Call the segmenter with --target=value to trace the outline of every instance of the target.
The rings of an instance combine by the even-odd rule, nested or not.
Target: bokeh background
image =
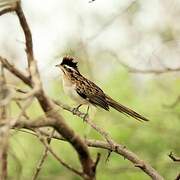
[[[87,77],[97,83],[105,92],[118,101],[137,111],[152,120],[147,123],[140,123],[113,110],[107,112],[100,109],[91,108],[90,115],[94,122],[108,131],[116,142],[123,144],[138,155],[147,162],[148,162],[167,180],[174,179],[179,171],[180,165],[173,163],[168,156],[170,150],[180,156],[180,103],[173,107],[166,107],[173,103],[180,94],[180,72],[167,72],[162,74],[148,73],[131,73],[129,67],[144,70],[163,70],[167,68],[176,68],[180,67],[180,48],[179,44],[180,30],[180,0],[155,0],[147,1],[139,0],[135,1],[121,0],[103,1],[105,0],[97,0],[91,3],[86,0],[55,0],[37,1],[22,0],[22,6],[32,31],[35,56],[37,60],[44,86],[49,96],[62,101],[68,105],[75,106],[74,102],[64,95],[61,82],[61,76],[59,70],[54,65],[58,63],[60,58],[64,55],[70,54],[78,58],[80,71]],[[18,179],[26,180],[31,179],[43,150],[43,147],[36,137],[26,133],[13,130],[9,150],[9,179]],[[6,58],[23,69],[26,67],[26,61],[24,40],[22,31],[15,15],[12,13],[0,17],[0,55]],[[138,169],[133,167],[131,163],[120,156],[112,153],[108,162],[105,161],[108,153],[106,150],[91,148],[90,151],[95,159],[96,153],[101,152],[102,156],[97,173],[97,179],[102,180],[107,180],[112,178],[115,180],[123,179],[132,180],[149,180],[148,176]],[[80,179],[64,168],[49,154],[38,179],[40,180],[59,179],[77,180]],[[62,113],[71,127],[83,137],[98,139],[103,139],[98,134],[79,119],[68,112],[62,111]],[[78,167],[78,160],[73,150],[67,143],[53,140],[52,145],[56,152],[67,162],[71,163],[74,167]],[[35,101],[28,111],[29,116],[36,117],[42,114],[41,110]],[[26,88],[16,79],[12,76],[9,76],[8,82],[16,86]],[[19,109],[12,103],[9,109],[10,113],[16,115]],[[81,111],[86,111],[83,107]]]

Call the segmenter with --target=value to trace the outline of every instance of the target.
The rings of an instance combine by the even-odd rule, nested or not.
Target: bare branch
[[[8,72],[9,71],[21,80],[26,84],[29,84],[27,85],[31,86],[31,81],[29,77],[24,73],[18,69],[13,65],[9,62],[8,61],[7,59],[3,58],[0,56],[0,61],[7,70],[8,68]]]
[[[176,162],[180,162],[180,157],[175,156],[173,153],[174,152],[170,152],[170,154],[168,155],[172,160]]]
[[[0,8],[3,10],[0,10],[0,16],[7,13],[14,12],[17,6],[17,1],[18,1],[20,0],[15,0],[13,1],[4,1],[0,2]]]
[[[103,148],[121,155],[126,159],[127,159],[132,162],[135,166],[141,169],[153,179],[158,180],[163,180],[163,177],[160,176],[158,172],[147,163],[145,162],[141,159],[134,153],[128,149],[123,145],[113,142],[113,145],[110,144],[103,141],[95,140],[89,140],[85,139],[86,144],[91,147]],[[25,128],[34,128],[48,126],[55,126],[52,124],[53,120],[51,119],[48,120],[48,119],[40,118],[42,119],[37,120],[39,119],[29,122],[17,122],[16,126],[18,127]],[[58,136],[52,136],[57,139],[64,140],[61,136],[57,135]],[[46,133],[47,132],[42,133],[45,135]],[[44,119],[45,122],[43,122],[43,119]]]
[[[42,154],[42,156],[39,161],[38,166],[37,164],[36,170],[33,176],[32,180],[36,180],[38,176],[41,169],[42,169],[43,163],[44,163],[46,158],[48,155],[48,147],[45,146],[45,148]],[[51,139],[54,134],[55,130],[54,132],[54,128],[53,130],[49,136],[48,136],[46,140],[49,146],[50,142],[51,144]],[[40,140],[42,141],[40,142],[44,141],[42,142],[45,142],[45,139],[42,137],[41,133],[39,130],[35,130],[38,135]],[[43,138],[44,139],[43,140],[41,139]]]
[[[75,149],[79,157],[83,169],[83,173],[88,177],[85,179],[94,179],[95,175],[93,171],[93,164],[94,164],[90,156],[87,145],[85,143],[65,122],[65,121],[62,116],[55,111],[54,112],[54,107],[53,103],[50,98],[46,95],[42,87],[37,65],[34,57],[32,39],[31,33],[30,29],[28,25],[22,9],[20,3],[18,2],[17,4],[16,11],[20,24],[23,30],[26,42],[26,50],[28,65],[28,69],[30,74],[30,78],[27,79],[26,76],[18,71],[13,71],[18,69],[14,68],[12,70],[12,66],[4,66],[8,69],[10,69],[13,74],[16,75],[27,84],[33,88],[38,90],[35,95],[39,102],[43,110],[50,119],[56,119],[58,123],[54,123],[55,128],[65,139],[71,143],[71,144]],[[54,125],[49,122],[48,122],[51,126]],[[44,121],[43,123],[39,125],[43,125]]]
[[[15,10],[17,15],[22,28],[24,32],[25,39],[26,45],[26,50],[28,62],[28,68],[31,69],[31,64],[34,60],[33,45],[32,41],[32,37],[30,29],[25,17],[22,9],[21,6],[20,1],[19,3],[18,1],[17,6]]]
[[[112,17],[105,22],[99,29],[96,33],[86,39],[87,43],[92,41],[98,37],[100,35],[106,30],[120,17],[127,12],[128,12],[128,8],[129,10],[131,6],[132,7],[136,2],[137,4],[137,0],[132,0],[125,9],[121,10],[123,9],[119,9],[117,14],[112,15]],[[89,1],[91,2],[93,0]]]
[[[121,66],[122,65],[127,69],[128,69],[129,72],[132,73],[148,74],[158,74],[156,75],[163,74],[173,72],[178,72],[180,71],[180,67],[174,68],[167,67],[163,69],[138,69],[134,67],[128,66],[130,65],[124,64],[124,66],[121,62]]]
[[[116,59],[119,64],[125,68],[131,73],[149,74],[156,74],[156,75],[168,73],[173,72],[178,72],[180,71],[180,67],[174,68],[166,67],[164,66],[163,68],[159,69],[139,69],[135,67],[133,67],[127,64],[121,60],[119,59],[118,55],[110,51],[107,52]]]
[[[160,176],[158,172],[154,169],[147,163],[140,159],[136,154],[131,151],[126,147],[123,145],[115,143],[114,146],[117,148],[113,149],[112,146],[108,143],[103,141],[91,139],[85,139],[86,144],[90,147],[106,149],[106,150],[119,154],[125,158],[126,159],[127,159],[134,164],[134,166],[139,168],[141,169],[153,179],[158,180],[163,180],[164,178]],[[57,134],[52,137],[59,140],[67,141],[65,139],[58,134]],[[41,130],[40,130],[42,134],[47,136],[50,134],[45,131]],[[27,131],[21,130],[20,131],[32,134],[33,135],[38,136],[36,135],[38,134]],[[31,130],[33,130],[32,128]]]
[[[41,142],[43,143],[47,150],[48,151],[55,157],[56,160],[57,158],[58,162],[59,162],[65,167],[76,174],[82,177],[84,177],[84,174],[81,172],[80,172],[73,168],[69,165],[59,158],[59,157],[52,149],[49,144],[50,143],[47,143],[44,137],[39,134],[40,135],[38,135]]]
[[[53,100],[55,101],[54,102],[62,108],[66,110],[71,112],[84,120],[88,124],[105,138],[108,143],[107,143],[100,141],[96,141],[91,144],[88,144],[88,146],[90,146],[104,148],[112,152],[115,152],[121,155],[125,158],[132,162],[135,166],[135,167],[139,167],[141,169],[147,174],[154,179],[161,180],[163,179],[156,170],[151,167],[148,163],[146,163],[142,160],[134,153],[128,149],[123,145],[118,144],[115,142],[114,141],[106,131],[99,127],[91,121],[88,117],[87,115],[85,119],[84,118],[85,114],[79,111],[74,112],[73,109],[73,108],[67,106],[58,101]]]
[[[94,172],[96,172],[97,166],[100,160],[101,154],[99,153],[97,153],[96,161],[95,161],[94,165],[93,169],[94,167]]]

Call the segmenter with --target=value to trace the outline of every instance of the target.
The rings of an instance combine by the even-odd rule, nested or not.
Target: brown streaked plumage
[[[97,86],[97,85],[80,74],[77,64],[78,63],[74,57],[69,56],[65,56],[62,61],[61,64],[57,65],[56,66],[60,67],[63,73],[63,85],[65,93],[66,93],[73,99],[79,103],[80,105],[85,104],[91,104],[95,106],[98,106],[108,111],[110,106],[111,107],[122,113],[130,116],[138,120],[148,121],[148,119],[127,107],[119,103],[114,100],[109,96],[104,93],[102,89]]]

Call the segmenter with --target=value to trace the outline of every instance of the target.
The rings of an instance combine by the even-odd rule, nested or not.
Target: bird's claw
[[[80,108],[75,107],[77,108],[73,108],[72,113],[73,115],[77,114],[77,113],[79,109]]]
[[[88,116],[89,117],[88,113],[86,113],[83,118],[83,122],[87,121]]]
[[[77,111],[78,113],[80,106],[81,108],[81,104],[79,105],[75,108],[74,107],[72,111],[73,115],[77,114]]]

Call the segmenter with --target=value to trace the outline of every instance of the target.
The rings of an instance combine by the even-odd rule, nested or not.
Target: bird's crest
[[[66,65],[73,68],[77,69],[77,66],[78,62],[74,57],[70,56],[67,56],[63,57],[63,59],[61,65]]]

